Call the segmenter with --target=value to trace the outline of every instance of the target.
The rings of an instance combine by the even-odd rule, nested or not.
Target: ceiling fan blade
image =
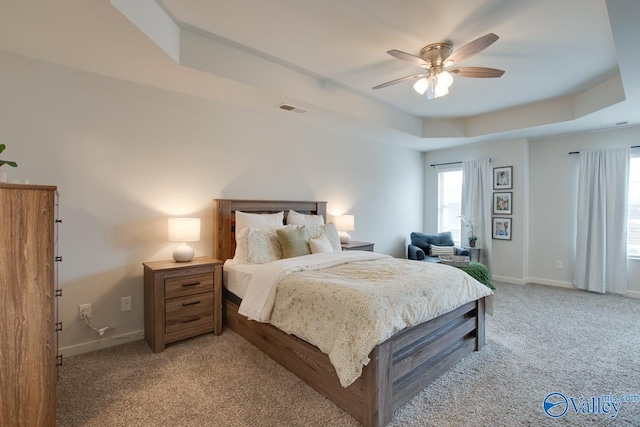
[[[393,49],[386,52],[396,58],[409,62],[414,65],[425,68],[428,68],[428,63],[421,58],[405,52]]]
[[[371,89],[375,89],[373,90],[379,89],[393,85],[399,83],[409,80],[423,78],[421,77],[425,77],[429,74],[421,73],[419,74],[415,74],[407,76],[387,82],[376,86]]]
[[[458,67],[456,68],[451,68],[446,70],[456,76],[462,77],[481,78],[492,78],[501,77],[506,71],[498,69],[483,67]]]
[[[472,56],[477,54],[488,47],[500,38],[493,33],[489,33],[467,44],[456,50],[447,58],[445,62],[460,62]]]

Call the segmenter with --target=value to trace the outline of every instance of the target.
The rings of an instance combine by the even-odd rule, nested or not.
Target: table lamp
[[[334,216],[333,220],[339,235],[341,243],[351,243],[351,236],[346,232],[354,230],[354,215],[341,215],[339,216]]]
[[[188,262],[192,260],[194,255],[194,250],[185,243],[190,242],[195,242],[200,240],[200,228],[201,222],[200,218],[170,218],[168,221],[168,241],[182,243],[173,251],[173,257],[176,262]]]

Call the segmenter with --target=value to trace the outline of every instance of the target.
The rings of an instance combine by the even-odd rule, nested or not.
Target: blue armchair
[[[430,252],[429,249],[431,245],[442,246],[454,246],[455,255],[469,256],[469,251],[459,247],[455,247],[451,232],[445,232],[434,234],[426,234],[415,232],[411,232],[411,244],[408,245],[408,259],[425,261],[428,262],[440,262],[439,256],[429,256]]]

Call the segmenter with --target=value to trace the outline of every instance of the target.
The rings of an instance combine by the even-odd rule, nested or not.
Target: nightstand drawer
[[[170,298],[195,294],[193,293],[212,291],[213,289],[213,273],[204,273],[206,274],[191,275],[165,279],[165,297]]]
[[[186,297],[175,298],[166,301],[165,334],[170,334],[196,328],[208,324],[213,328],[214,315],[213,298],[213,293],[209,292]]]

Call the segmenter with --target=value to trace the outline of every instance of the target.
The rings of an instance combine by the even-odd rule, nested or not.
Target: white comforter
[[[329,356],[342,385],[346,388],[361,375],[362,367],[368,363],[368,355],[374,347],[402,329],[424,322],[450,311],[468,302],[490,295],[492,291],[459,269],[435,263],[426,263],[397,259],[369,252],[347,251],[338,253],[317,254],[271,262],[259,268],[249,284],[239,312],[252,319],[270,323],[282,330],[312,343]]]

